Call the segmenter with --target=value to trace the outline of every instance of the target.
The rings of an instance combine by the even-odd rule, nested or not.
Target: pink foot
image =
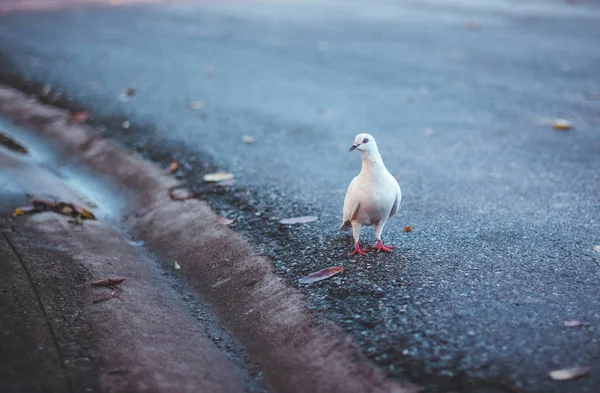
[[[361,249],[358,243],[355,243],[355,247],[353,251],[350,255],[351,256],[358,254],[359,255],[367,255],[368,250],[366,249]]]
[[[381,240],[378,240],[376,246],[375,244],[374,249],[380,252],[383,251],[390,253],[393,249],[398,248],[395,246],[385,246]]]

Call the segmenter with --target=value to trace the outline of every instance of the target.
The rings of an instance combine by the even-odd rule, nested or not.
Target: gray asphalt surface
[[[305,274],[332,265],[344,265],[348,271],[330,280],[301,289],[322,320],[333,320],[351,333],[366,355],[392,375],[421,383],[427,391],[594,392],[600,381],[600,290],[600,255],[592,250],[600,241],[600,46],[600,9],[591,4],[567,4],[556,2],[440,2],[312,2],[201,4],[82,9],[0,16],[1,80],[47,96],[47,100],[90,110],[97,124],[107,124],[106,133],[166,164],[177,158],[183,165],[179,175],[188,179],[224,215],[237,218],[236,227],[251,236],[261,252],[272,257],[275,269],[293,285]],[[345,188],[360,168],[360,155],[347,152],[355,134],[370,131],[376,138],[389,171],[400,179],[404,200],[399,215],[388,224],[383,240],[399,247],[393,254],[347,258],[352,246],[350,233],[337,234]],[[202,174],[219,168],[236,173],[235,187],[207,192],[201,184]],[[591,364],[590,374],[574,382],[553,382],[547,376],[548,370]],[[319,222],[289,228],[278,225],[278,219],[309,214],[319,215]],[[557,117],[574,121],[574,131],[555,132],[550,123]],[[564,328],[564,320],[581,320],[583,327]],[[126,88],[136,88],[136,95],[123,99],[119,96]],[[189,109],[189,101],[203,101],[202,111]],[[242,135],[255,137],[254,145],[243,144]],[[363,241],[374,242],[372,231],[365,231]],[[401,232],[405,224],[415,227],[412,233]],[[127,130],[119,126],[126,119],[133,124]]]

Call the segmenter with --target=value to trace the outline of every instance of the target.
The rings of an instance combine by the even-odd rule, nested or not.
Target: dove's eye
[[[366,138],[364,139],[363,139],[362,143],[367,143],[368,141],[368,139]]]

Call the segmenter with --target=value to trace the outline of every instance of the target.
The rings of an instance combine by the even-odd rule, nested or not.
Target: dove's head
[[[362,133],[355,136],[354,144],[350,147],[349,151],[358,150],[366,154],[379,152],[377,147],[376,142],[372,135],[366,133]]]

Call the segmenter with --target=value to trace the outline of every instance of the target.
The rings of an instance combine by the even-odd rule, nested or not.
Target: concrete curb
[[[168,194],[169,189],[182,185],[158,167],[135,154],[102,137],[100,133],[88,126],[70,124],[68,112],[42,104],[13,89],[0,86],[0,112],[12,119],[18,124],[37,131],[41,136],[65,149],[65,154],[76,158],[98,173],[111,177],[132,196],[129,212],[125,221],[129,229],[169,260],[178,262],[186,274],[189,285],[213,305],[219,317],[245,346],[251,356],[259,365],[272,391],[302,393],[338,392],[349,393],[407,392],[417,390],[413,385],[403,385],[386,377],[367,361],[353,346],[349,338],[335,325],[319,326],[307,309],[300,293],[288,287],[273,273],[269,260],[256,255],[247,240],[226,226],[218,223],[216,215],[203,200],[173,201]]]

